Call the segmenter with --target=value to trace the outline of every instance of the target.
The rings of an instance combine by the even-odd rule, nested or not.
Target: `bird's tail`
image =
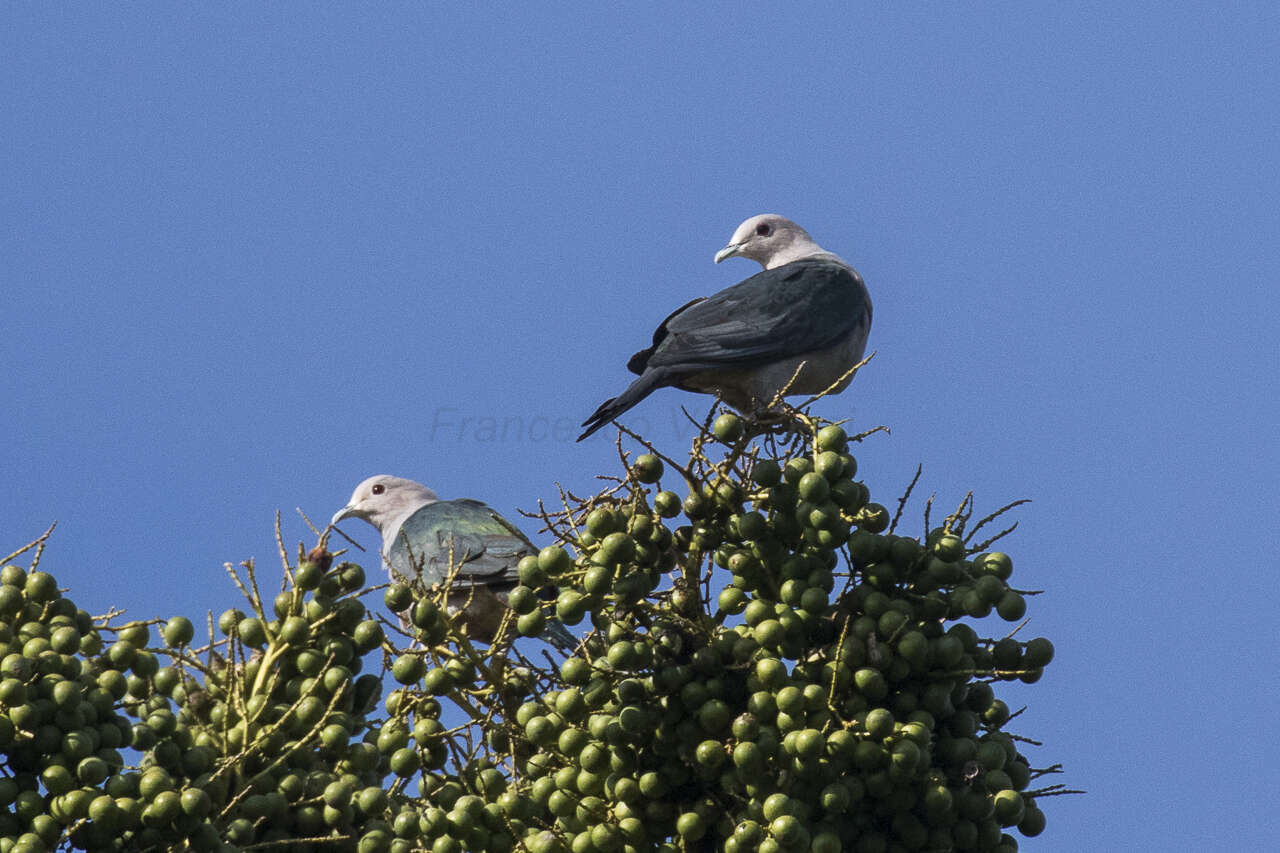
[[[671,380],[666,370],[657,369],[647,371],[638,378],[621,394],[605,402],[581,424],[586,428],[576,441],[580,442],[620,415],[634,406],[658,388],[670,384]]]
[[[554,618],[549,618],[541,634],[541,638],[566,654],[572,654],[580,642],[561,622]]]

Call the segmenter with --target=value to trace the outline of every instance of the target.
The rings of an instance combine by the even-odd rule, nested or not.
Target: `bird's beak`
[[[330,526],[334,526],[340,521],[357,515],[357,507],[354,505],[348,505],[339,510],[333,517],[330,522]]]
[[[742,247],[740,243],[737,244],[731,243],[717,252],[713,260],[717,264],[728,258],[737,255]]]

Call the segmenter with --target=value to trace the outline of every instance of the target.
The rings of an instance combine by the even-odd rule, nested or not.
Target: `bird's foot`
[[[749,418],[759,434],[787,432],[795,432],[798,426],[803,426],[804,422],[798,415],[796,411],[788,406],[759,409],[750,414]]]

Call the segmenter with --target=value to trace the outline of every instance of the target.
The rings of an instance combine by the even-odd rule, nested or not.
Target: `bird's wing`
[[[683,370],[766,363],[830,346],[870,318],[871,303],[861,277],[846,265],[829,259],[805,259],[759,273],[711,297],[691,303],[668,318],[659,326],[652,349],[635,355],[628,366],[645,369],[668,368]]]
[[[697,297],[669,314],[659,325],[653,334],[652,343],[650,347],[634,354],[629,360],[627,366],[630,371],[638,375],[643,373],[648,360],[654,351],[668,335],[668,324],[679,315],[696,304],[705,301],[705,297]]]
[[[412,578],[420,567],[423,582],[430,585],[442,582],[450,575],[451,565],[456,567],[455,583],[482,584],[499,588],[514,585],[517,577],[516,566],[521,557],[534,552],[525,539],[515,534],[515,529],[490,507],[479,501],[468,499],[432,502],[419,509],[404,522],[388,554],[392,569]]]

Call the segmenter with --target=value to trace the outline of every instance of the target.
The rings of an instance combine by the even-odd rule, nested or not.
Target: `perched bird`
[[[764,214],[751,217],[739,226],[726,246],[715,255],[716,264],[734,255],[758,261],[765,270],[710,297],[693,300],[667,317],[654,332],[652,346],[633,355],[626,366],[640,376],[621,394],[603,403],[584,423],[581,441],[661,387],[672,386],[685,390],[719,395],[726,403],[747,414],[767,405],[805,363],[787,394],[815,394],[835,385],[834,391],[843,391],[850,379],[844,375],[862,359],[872,318],[872,305],[861,276],[842,259],[818,245],[804,229],[780,215]]]
[[[451,612],[463,609],[465,622],[474,637],[491,642],[506,611],[506,593],[518,584],[517,565],[521,558],[538,552],[516,527],[483,502],[470,499],[440,500],[434,491],[417,482],[389,475],[376,475],[358,484],[348,503],[333,516],[330,525],[352,517],[363,519],[375,527],[382,536],[381,553],[393,581],[420,579],[428,587],[445,582],[453,574],[447,603]],[[575,648],[576,640],[563,625],[550,619],[542,638],[567,651]]]

